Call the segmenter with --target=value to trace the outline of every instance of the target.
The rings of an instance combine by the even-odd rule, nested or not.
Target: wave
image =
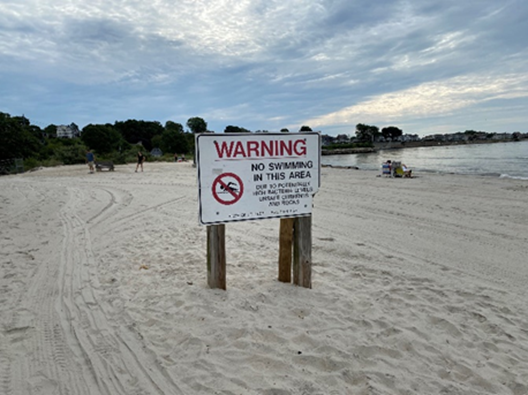
[[[513,176],[506,174],[501,174],[500,177],[501,178],[515,179],[520,180],[528,180],[528,177],[518,176]]]

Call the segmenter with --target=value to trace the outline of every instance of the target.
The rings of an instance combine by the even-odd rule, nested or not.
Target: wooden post
[[[296,285],[311,289],[311,279],[312,253],[311,216],[299,217],[295,219],[294,230],[293,255],[293,283]]]
[[[226,261],[225,238],[225,224],[215,225],[207,226],[207,277],[209,288],[218,288],[226,290]]]
[[[294,218],[282,218],[280,221],[279,255],[278,268],[278,280],[282,282],[291,282],[292,252],[293,234],[294,222]]]

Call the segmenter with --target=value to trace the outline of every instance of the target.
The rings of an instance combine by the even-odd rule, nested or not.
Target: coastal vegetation
[[[470,144],[518,141],[528,139],[528,133],[515,132],[511,133],[494,133],[471,130],[453,133],[428,135],[424,137],[420,137],[415,134],[404,134],[402,130],[394,126],[385,127],[380,130],[376,125],[356,124],[355,136],[346,135],[342,134],[335,137],[326,135],[322,135],[323,154],[331,155],[334,154],[347,154],[359,152],[370,152],[380,149],[391,149],[412,147],[446,145],[461,144]]]
[[[102,124],[88,124],[80,131],[76,124],[66,125],[49,125],[43,129],[33,124],[24,116],[12,116],[6,113],[0,112],[0,162],[0,170],[4,173],[9,172],[14,165],[15,158],[22,158],[25,171],[38,166],[52,166],[85,163],[86,149],[91,149],[99,160],[105,160],[120,164],[135,161],[137,150],[141,149],[146,155],[148,160],[173,160],[175,155],[185,154],[188,158],[194,155],[194,134],[208,132],[206,121],[199,117],[189,118],[185,124],[186,128],[180,123],[169,120],[164,125],[156,121],[131,120]],[[371,152],[377,149],[398,148],[450,144],[487,143],[502,141],[515,141],[528,139],[528,134],[519,132],[509,133],[492,133],[470,130],[450,134],[426,136],[421,138],[417,135],[407,135],[398,127],[390,126],[380,129],[376,126],[360,123],[356,125],[355,136],[344,135],[332,136],[322,134],[322,154],[333,154],[363,152]],[[247,128],[230,125],[225,128],[224,133],[252,133]],[[164,155],[160,156],[151,155],[152,148],[159,148]],[[313,131],[308,125],[302,125],[299,131]],[[289,129],[283,128],[280,132],[289,133]],[[254,133],[266,133],[266,130],[259,130]]]
[[[206,121],[199,117],[190,117],[185,124],[186,128],[180,123],[169,120],[163,125],[157,121],[129,120],[103,124],[87,124],[81,131],[75,123],[68,125],[49,125],[43,129],[36,125],[31,124],[30,120],[24,116],[12,116],[7,113],[0,112],[0,163],[0,173],[11,173],[15,167],[15,157],[24,164],[16,167],[28,170],[41,166],[53,166],[85,163],[86,150],[91,149],[95,154],[97,159],[122,164],[135,161],[137,150],[141,149],[149,160],[174,160],[174,156],[183,154],[188,158],[194,157],[195,134],[209,132]],[[230,125],[225,128],[224,133],[252,133],[247,128]],[[150,153],[155,148],[165,153],[158,157]],[[310,127],[303,125],[299,131],[311,131]],[[259,130],[255,132],[267,133],[267,130]],[[280,132],[289,132],[287,128]]]
[[[67,126],[50,125],[43,129],[33,124],[24,116],[13,116],[9,114],[0,112],[0,157],[4,162],[12,161],[16,158],[22,158],[24,162],[24,169],[28,170],[35,167],[85,163],[86,149],[91,149],[99,160],[108,160],[118,164],[122,164],[135,161],[138,148],[144,151],[149,160],[173,160],[175,154],[191,155],[194,150],[194,134],[207,131],[207,124],[202,118],[196,117],[191,118],[186,122],[187,130],[179,122],[167,121],[164,125],[155,121],[129,120],[123,122],[117,121],[113,124],[89,124],[81,130],[73,123]],[[159,148],[166,154],[160,158],[150,156],[150,152],[154,147]],[[65,136],[58,132],[64,128],[70,133]],[[9,164],[2,166],[5,172]]]

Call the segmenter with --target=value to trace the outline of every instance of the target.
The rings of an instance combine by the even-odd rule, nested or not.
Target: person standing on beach
[[[141,172],[143,172],[143,163],[145,159],[145,157],[140,150],[139,152],[138,150],[137,157],[137,163],[135,172],[137,172],[139,167],[141,167]]]
[[[95,173],[94,172],[94,167],[95,157],[93,153],[92,153],[90,149],[87,149],[86,154],[86,161],[89,167],[90,173],[91,174]]]

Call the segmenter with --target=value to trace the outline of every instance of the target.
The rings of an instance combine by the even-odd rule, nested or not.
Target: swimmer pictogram
[[[215,200],[224,205],[231,205],[239,201],[243,194],[244,188],[242,181],[236,174],[232,173],[223,173],[217,177],[214,181],[212,185],[212,192]]]

